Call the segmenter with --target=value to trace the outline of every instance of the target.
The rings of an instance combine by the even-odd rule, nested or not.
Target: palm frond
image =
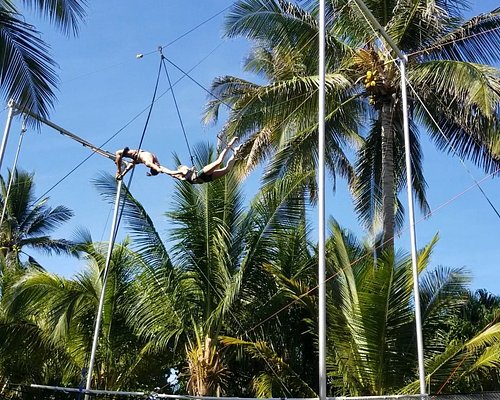
[[[63,33],[77,35],[79,30],[79,26],[83,21],[86,15],[85,9],[87,4],[86,0],[21,0],[25,5],[42,15],[47,17],[49,21],[61,29]]]
[[[159,235],[154,226],[153,222],[143,207],[133,196],[123,184],[122,188],[123,192],[120,200],[121,212],[126,221],[132,237],[134,238],[133,245],[138,254],[140,254],[148,265],[152,268],[161,267],[171,268],[171,263],[169,255]],[[101,176],[94,180],[94,184],[99,190],[104,198],[114,203],[116,196],[116,181],[112,175],[108,174],[101,174]]]
[[[437,35],[429,38],[428,42],[417,51],[417,57],[426,60],[432,60],[447,59],[461,61],[468,61],[473,63],[494,64],[500,60],[499,54],[500,32],[500,8],[496,8],[490,12],[476,16],[460,25],[455,27],[444,35]]]
[[[500,102],[500,89],[497,69],[482,65],[452,61],[435,61],[423,64],[414,70],[411,80],[413,85],[419,88],[419,94],[433,118],[428,117],[426,110],[418,103],[415,104],[416,115],[420,121],[424,123],[438,147],[458,156],[471,159],[474,163],[489,172],[498,169],[498,158],[497,150],[493,137],[500,124],[498,120],[498,106]],[[454,83],[450,84],[451,80],[437,79],[438,76],[449,76]],[[438,98],[435,93],[440,93]]]
[[[256,342],[250,342],[231,337],[220,337],[220,341],[227,346],[241,346],[253,357],[265,361],[271,370],[273,375],[269,374],[269,378],[274,380],[274,386],[273,395],[275,390],[279,393],[290,395],[294,395],[294,393],[299,393],[306,396],[313,397],[316,395],[313,389],[297,375],[297,373],[290,368],[277,353],[264,342],[260,341]]]
[[[56,63],[50,58],[48,45],[40,39],[40,34],[30,25],[18,18],[19,16],[2,8],[0,12],[0,47],[3,55],[1,60],[0,69],[1,81],[0,88],[5,98],[14,100],[22,107],[46,119],[55,100],[54,89],[57,83],[57,77],[55,71]]]

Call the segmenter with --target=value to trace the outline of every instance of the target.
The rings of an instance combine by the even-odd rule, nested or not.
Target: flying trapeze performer
[[[210,182],[227,174],[232,168],[236,160],[236,156],[239,150],[240,146],[233,149],[232,146],[238,138],[234,137],[221,152],[216,160],[199,170],[184,165],[180,165],[177,170],[171,170],[161,165],[155,154],[147,151],[130,149],[127,147],[121,150],[116,151],[115,156],[115,160],[117,167],[116,180],[122,179],[125,174],[137,164],[143,164],[150,169],[147,176],[154,176],[160,173],[165,173],[179,180],[186,181],[192,184],[201,184]],[[229,149],[233,150],[233,154],[223,168],[219,168],[225,157]],[[122,172],[122,161],[124,157],[131,159],[131,162],[126,162],[126,167]]]
[[[234,150],[231,146],[239,139],[234,136],[221,152],[215,161],[205,166],[200,170],[196,170],[194,167],[190,168],[184,165],[180,165],[177,170],[173,171],[163,167],[163,172],[181,181],[186,181],[191,184],[201,184],[209,182],[224,176],[231,171],[236,160],[237,154],[241,146],[237,146]],[[230,149],[234,151],[224,167],[219,168],[225,157],[225,156]]]
[[[137,164],[143,164],[151,170],[146,174],[149,176],[153,176],[157,175],[162,172],[167,174],[168,169],[161,166],[158,159],[155,154],[147,151],[141,150],[130,149],[126,146],[124,149],[116,151],[115,156],[115,161],[117,168],[116,179],[121,180],[125,174]],[[122,159],[125,157],[132,160],[131,162],[126,162],[126,167],[122,172]]]

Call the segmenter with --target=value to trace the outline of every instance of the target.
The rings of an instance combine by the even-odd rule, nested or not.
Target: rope
[[[177,65],[175,63],[163,56],[163,60],[165,60],[170,64],[173,66],[194,83],[203,90],[211,96],[213,97],[221,103],[228,107],[230,110],[234,112],[236,110],[232,106],[217,96],[214,95],[211,91],[207,89],[196,80],[190,76],[190,75]],[[222,137],[220,134],[217,134],[217,139],[225,145],[227,145],[227,143]],[[188,147],[189,149],[189,144]]]
[[[8,202],[11,189],[14,178],[18,160],[25,132],[26,132],[26,115],[24,115],[20,135],[18,146],[16,152],[12,169],[10,175],[8,186],[5,197],[1,216],[0,221],[0,226],[2,226],[7,207]]]
[[[484,31],[475,33],[461,37],[462,38],[450,39],[449,41],[434,45],[428,48],[416,51],[407,55],[408,57],[432,51],[432,50],[436,49],[461,41],[489,33],[497,30],[500,29],[500,25],[496,27],[492,28]]]
[[[42,198],[48,194],[71,175],[77,170],[95,154],[91,153],[90,155],[86,157],[48,189],[38,198],[37,202]],[[101,149],[104,146],[117,136],[126,128],[130,125],[137,119],[146,111],[151,107],[149,105],[143,109],[139,112],[122,127],[119,129],[100,145]],[[219,48],[223,43],[219,43],[216,47],[191,68],[190,68],[188,72],[191,72],[203,62]],[[167,90],[160,94],[155,101],[164,96],[171,89],[167,89]],[[184,77],[184,76],[174,82],[173,85],[174,86],[180,82]]]
[[[162,65],[160,60],[157,76],[153,93],[144,127],[141,136],[138,146],[138,149],[140,149],[142,145],[149,123],[153,108],[154,104],[155,104],[161,70]],[[114,235],[116,235],[118,231],[120,223],[122,218],[127,194],[124,194],[122,197],[121,211],[120,212]],[[129,193],[129,189],[131,186],[135,170],[133,167],[128,180],[126,188],[127,193]]]
[[[194,165],[194,158],[192,153],[191,150],[186,132],[180,112],[174,91],[170,76],[166,67],[165,60],[161,47],[158,48],[161,56],[161,63],[165,72],[169,85],[170,89],[179,120],[183,133],[191,161],[191,164]]]

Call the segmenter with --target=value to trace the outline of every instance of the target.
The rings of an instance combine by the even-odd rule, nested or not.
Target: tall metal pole
[[[26,129],[26,118],[24,118],[22,124],[19,142],[16,152],[12,169],[7,189],[4,200],[4,204],[2,210],[0,218],[0,226],[2,226],[8,204],[8,201],[13,182],[15,176],[14,171],[16,170],[18,161],[23,140]]]
[[[119,180],[117,184],[117,191],[116,195],[112,225],[108,247],[108,251],[105,266],[103,273],[103,279],[102,286],[95,325],[91,356],[87,373],[86,390],[91,390],[92,373],[94,364],[101,322],[106,288],[107,280],[112,252],[116,235],[116,229],[118,218],[119,205],[120,201],[122,185],[122,180]],[[89,398],[88,394],[86,394],[84,399],[88,400]]]
[[[319,156],[318,161],[318,183],[319,191],[318,214],[318,232],[319,236],[318,245],[318,309],[319,361],[319,400],[326,400],[326,292],[325,281],[326,277],[325,256],[325,149],[325,0],[320,0],[319,19],[319,90],[318,131],[318,152]]]
[[[426,392],[423,341],[421,317],[420,298],[418,280],[418,264],[416,240],[415,227],[415,221],[413,201],[413,188],[410,147],[409,123],[407,97],[406,72],[406,67],[407,57],[400,49],[379,23],[362,0],[354,0],[362,12],[370,22],[373,28],[385,39],[387,43],[397,55],[399,60],[401,73],[401,86],[403,122],[405,149],[405,155],[407,179],[407,195],[410,232],[411,251],[414,295],[417,344],[418,368],[419,372],[420,394],[425,396]]]
[[[12,100],[10,100],[8,104],[8,109],[9,109],[6,123],[3,136],[2,141],[0,148],[0,171],[2,165],[6,146],[10,130],[12,120],[15,113],[14,105]]]
[[[422,329],[420,300],[418,274],[419,276],[417,254],[416,237],[412,182],[412,177],[410,144],[409,125],[407,97],[406,72],[406,59],[400,59],[401,83],[402,99],[405,152],[407,184],[408,211],[409,217],[412,266],[414,294],[417,349],[420,390],[420,394],[425,395],[426,393],[423,338]]]

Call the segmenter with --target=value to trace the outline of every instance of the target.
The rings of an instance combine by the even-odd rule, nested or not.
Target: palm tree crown
[[[55,100],[54,89],[57,83],[56,62],[49,56],[49,47],[40,37],[39,33],[34,26],[26,22],[24,17],[18,10],[13,0],[3,0],[0,5],[0,47],[2,51],[2,56],[0,60],[0,89],[5,99],[12,99],[23,107],[43,117],[48,117],[48,113]],[[86,0],[63,0],[57,1],[23,0],[24,5],[38,12],[41,16],[45,17],[65,34],[77,35],[79,25],[85,17],[85,10]]]
[[[487,64],[499,61],[500,9],[466,20],[461,15],[469,2],[430,2],[422,0],[411,2],[394,0],[385,2],[365,1],[368,7],[396,43],[408,56],[408,79],[415,92],[411,97],[412,122],[410,126],[411,157],[415,195],[424,213],[428,210],[419,136],[419,131],[423,129],[440,149],[467,157],[490,172],[498,168],[498,113],[500,101],[499,70]],[[330,169],[351,177],[351,186],[358,214],[370,229],[381,223],[384,247],[393,249],[394,229],[402,223],[402,207],[396,196],[406,184],[402,127],[402,106],[399,70],[394,55],[377,34],[354,3],[343,0],[327,1],[326,74],[326,101],[327,163]],[[226,20],[226,32],[229,37],[244,36],[253,41],[256,47],[247,63],[247,68],[265,77],[267,84],[261,85],[232,77],[217,78],[212,86],[217,97],[207,105],[207,119],[217,119],[219,108],[223,103],[232,107],[224,129],[229,135],[236,134],[250,138],[245,149],[249,157],[249,167],[254,165],[272,152],[276,153],[267,173],[272,176],[301,168],[308,171],[314,169],[316,157],[317,63],[317,1],[303,1],[303,9],[293,2],[282,0],[242,0],[235,3]],[[350,143],[358,144],[354,179],[343,147]],[[360,145],[359,136],[365,138]]]
[[[25,253],[25,247],[52,254],[58,254],[62,253],[75,254],[74,243],[66,239],[53,239],[48,234],[70,219],[73,215],[72,211],[63,205],[52,208],[47,205],[48,197],[35,201],[33,174],[17,170],[9,173],[8,181],[12,180],[9,175],[13,174],[11,189],[7,198],[7,185],[4,179],[0,176],[0,187],[3,195],[0,201],[0,207],[6,211],[0,229],[0,243],[2,255],[13,260],[19,261],[21,253]],[[30,255],[30,263],[37,263]]]

